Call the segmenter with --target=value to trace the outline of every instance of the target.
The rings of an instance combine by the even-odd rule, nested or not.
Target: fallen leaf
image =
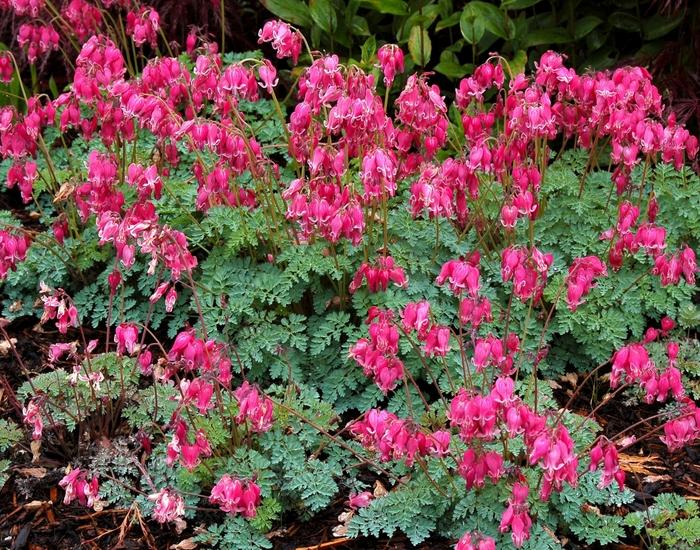
[[[46,476],[47,472],[46,468],[40,467],[36,467],[32,468],[20,468],[16,471],[25,477],[33,477],[39,479],[41,479]]]
[[[32,463],[38,462],[40,458],[41,442],[41,440],[34,440],[30,443],[30,447],[32,454]]]
[[[667,474],[663,474],[665,475],[649,475],[644,477],[643,480],[646,483],[653,483],[663,481],[671,481],[672,477]]]
[[[23,505],[23,509],[30,511],[34,511],[42,508],[46,506],[50,506],[52,502],[48,501],[33,500],[33,501],[27,503]]]
[[[375,483],[374,487],[373,494],[375,498],[379,498],[388,494],[388,492],[384,485],[378,480],[376,480]]]
[[[198,545],[193,538],[189,538],[183,540],[176,544],[169,546],[170,550],[192,550],[198,547]]]
[[[0,356],[7,356],[10,352],[12,350],[13,346],[17,344],[17,338],[10,338],[10,340],[3,339],[0,343]]]
[[[578,374],[573,372],[571,372],[566,374],[559,377],[560,380],[565,381],[569,383],[574,387],[576,387],[578,382]]]

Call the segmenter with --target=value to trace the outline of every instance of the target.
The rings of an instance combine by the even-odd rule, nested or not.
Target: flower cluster
[[[4,230],[0,230],[0,280],[4,279],[9,271],[14,271],[18,263],[24,261],[30,244],[28,237],[24,235],[18,236]]]
[[[233,394],[238,404],[238,414],[235,421],[240,424],[246,422],[253,432],[263,432],[267,431],[272,427],[274,406],[272,400],[268,397],[261,395],[257,388],[253,387],[246,380]]]
[[[76,499],[82,506],[93,507],[97,502],[99,495],[99,483],[97,477],[93,476],[89,481],[86,473],[79,468],[75,468],[62,478],[59,484],[65,491],[64,504],[69,504]]]
[[[254,517],[257,512],[257,507],[260,503],[260,489],[254,481],[235,479],[226,474],[212,488],[209,500],[212,504],[218,505],[222,511],[232,515],[241,514],[245,517]]]
[[[384,311],[372,306],[369,311],[367,321],[369,325],[369,339],[361,338],[350,348],[349,355],[362,367],[365,376],[372,376],[381,390],[385,393],[395,388],[399,381],[403,379],[404,373],[404,364],[398,357],[399,332],[393,321],[394,317],[392,311]]]

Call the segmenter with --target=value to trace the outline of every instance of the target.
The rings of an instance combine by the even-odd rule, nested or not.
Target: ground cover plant
[[[312,51],[296,27],[270,20],[259,32],[259,43],[276,55],[267,60],[260,51],[225,54],[193,32],[180,56],[167,54],[153,9],[129,13],[122,36],[86,33],[71,85],[54,99],[19,88],[18,104],[0,109],[0,173],[27,211],[5,211],[0,218],[0,274],[3,279],[1,334],[24,382],[13,394],[22,418],[0,422],[1,469],[6,485],[22,455],[59,457],[63,502],[94,509],[127,508],[134,523],[150,519],[206,548],[270,548],[276,531],[290,516],[309,520],[340,500],[346,508],[335,534],[347,538],[405,534],[413,545],[438,536],[461,548],[561,548],[568,542],[606,545],[634,535],[690,547],[700,539],[696,508],[680,497],[657,500],[646,516],[619,512],[634,500],[620,456],[660,440],[671,453],[683,453],[700,435],[697,377],[695,254],[700,227],[699,177],[685,166],[697,155],[698,140],[665,113],[662,98],[643,67],[577,74],[558,53],[548,50],[526,74],[495,54],[459,84],[449,105],[429,74],[408,74],[403,88],[391,91],[406,62],[399,46],[386,44],[361,66],[342,64],[336,55]],[[40,369],[27,364],[8,331],[12,321],[32,316],[55,338]],[[612,431],[598,424],[595,413],[612,402],[645,406],[646,418]],[[570,395],[555,394],[557,381],[570,375],[581,379]],[[5,53],[3,79],[15,79],[15,56]],[[278,94],[279,74],[295,83],[287,99]],[[586,411],[576,401],[586,384],[595,387]]]

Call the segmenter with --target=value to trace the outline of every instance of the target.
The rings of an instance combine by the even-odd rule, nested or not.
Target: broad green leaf
[[[674,17],[666,17],[656,14],[647,19],[642,22],[642,28],[645,40],[654,40],[662,37],[666,35],[680,24],[686,16],[684,13],[681,13]]]
[[[527,53],[523,50],[518,50],[515,54],[513,58],[509,60],[509,64],[512,74],[516,75],[524,72],[527,62]]]
[[[288,22],[302,27],[310,27],[313,22],[308,5],[300,0],[261,0],[262,5],[275,15]]]
[[[409,52],[413,60],[417,65],[424,66],[429,62],[432,50],[431,41],[428,32],[417,25],[410,30],[408,45]]]
[[[501,9],[508,10],[518,10],[525,9],[537,4],[542,0],[502,0],[501,5]]]
[[[515,28],[512,20],[506,18],[505,13],[501,12],[498,7],[492,4],[478,0],[474,0],[466,5],[464,11],[468,10],[470,14],[481,19],[486,30],[498,37],[504,39],[512,38]]]
[[[352,24],[351,29],[353,34],[361,36],[369,36],[370,34],[369,26],[367,21],[364,17],[355,15],[352,19]]]
[[[400,15],[407,15],[408,13],[407,3],[402,0],[362,0],[362,5],[383,14]]]
[[[433,67],[435,71],[451,78],[461,78],[465,76],[468,72],[467,68],[456,62],[451,60],[443,60]]]
[[[574,39],[577,40],[584,38],[603,22],[603,20],[596,16],[585,16],[575,22],[574,31]]]
[[[462,12],[460,20],[460,29],[463,36],[467,43],[472,44],[477,44],[483,36],[485,32],[485,27],[482,19],[469,3]]]
[[[448,16],[437,23],[435,30],[438,31],[458,25],[460,22],[461,13],[459,11],[455,11]]]
[[[537,46],[547,44],[561,44],[571,42],[571,37],[565,29],[557,27],[547,29],[539,29],[529,33],[525,40],[527,47]]]
[[[372,35],[365,41],[361,48],[361,62],[364,64],[368,64],[372,62],[376,54],[377,50],[376,38]]]
[[[635,16],[629,13],[617,11],[611,14],[608,18],[608,23],[615,28],[629,32],[641,32],[641,27],[640,20]]]
[[[337,24],[337,17],[334,8],[329,0],[311,0],[309,4],[310,13],[313,20],[321,29],[327,33],[332,33],[336,30]]]

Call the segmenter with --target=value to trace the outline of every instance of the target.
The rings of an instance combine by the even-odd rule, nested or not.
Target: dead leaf
[[[552,390],[553,389],[561,389],[562,386],[555,381],[550,379],[549,378],[546,382]]]
[[[332,529],[332,533],[335,538],[340,538],[346,536],[348,531],[348,525],[350,521],[354,515],[354,511],[349,510],[342,512],[338,517],[338,521],[341,523]]]
[[[32,463],[35,463],[39,461],[40,457],[41,444],[41,440],[32,440],[30,444],[30,448],[32,453]]]
[[[388,494],[388,492],[384,485],[378,480],[376,480],[374,486],[373,495],[375,498],[379,498],[384,496]]]
[[[169,546],[170,550],[192,550],[198,547],[198,545],[193,538],[189,538],[183,540],[176,544]]]
[[[23,505],[23,509],[30,511],[35,511],[47,506],[51,505],[50,501],[33,500],[33,501],[27,503]]]
[[[47,472],[46,468],[40,467],[33,468],[20,468],[16,470],[19,473],[25,477],[33,477],[39,479],[41,479],[46,476]]]
[[[577,386],[578,380],[578,374],[573,372],[571,372],[566,374],[559,377],[560,380],[563,381],[567,382],[573,386],[574,388]]]
[[[70,182],[64,182],[61,186],[58,192],[54,195],[53,203],[56,203],[64,201],[70,197],[75,189],[75,185]]]
[[[643,480],[646,483],[653,483],[663,481],[671,481],[672,477],[667,474],[663,474],[665,475],[649,475],[644,477]]]
[[[0,343],[0,356],[7,356],[15,345],[17,344],[17,338],[10,338],[10,340],[3,339]]]
[[[591,505],[587,503],[585,503],[581,506],[581,510],[585,513],[592,513],[598,516],[602,516],[600,509],[598,507]]]

